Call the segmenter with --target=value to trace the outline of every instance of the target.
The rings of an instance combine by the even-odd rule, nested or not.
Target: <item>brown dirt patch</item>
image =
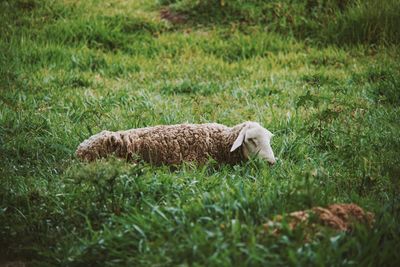
[[[160,17],[174,24],[182,24],[186,22],[187,20],[187,16],[178,13],[173,11],[168,8],[165,8],[160,11]]]
[[[313,231],[311,232],[317,232],[322,227],[326,227],[338,231],[350,231],[354,228],[355,224],[363,224],[372,227],[374,220],[374,214],[370,212],[366,212],[362,208],[355,204],[333,204],[325,208],[321,207],[314,207],[308,210],[293,212],[283,216],[279,215],[267,222],[264,226],[264,229],[275,234],[279,234],[282,229],[282,222],[286,222],[290,230],[293,230],[299,227],[304,227]]]

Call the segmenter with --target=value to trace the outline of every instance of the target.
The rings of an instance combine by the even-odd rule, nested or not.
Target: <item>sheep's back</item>
[[[212,123],[210,124],[194,124],[166,125],[137,129],[130,130],[120,133],[124,135],[132,136],[128,151],[133,157],[135,153],[145,161],[157,164],[178,164],[184,161],[194,161],[204,163],[211,157],[215,158],[222,148],[226,134],[230,128],[219,124]]]

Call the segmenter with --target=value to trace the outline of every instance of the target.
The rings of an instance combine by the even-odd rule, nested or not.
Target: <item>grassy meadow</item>
[[[252,0],[134,0],[2,0],[0,5],[0,264],[19,261],[31,266],[399,266],[400,262],[400,3],[394,0],[375,1],[329,0],[270,1]],[[173,169],[166,166],[156,167],[143,163],[134,165],[113,158],[88,164],[77,161],[74,152],[80,142],[101,130],[117,130],[163,124],[219,122],[228,125],[234,125],[247,120],[258,121],[276,135],[271,145],[279,159],[273,168],[257,160],[234,166],[218,166],[212,161],[203,167],[187,164]],[[268,234],[262,224],[276,215],[330,204],[352,202],[376,214],[373,230],[360,226],[350,233],[325,232],[306,242],[301,231],[288,231],[279,236]]]

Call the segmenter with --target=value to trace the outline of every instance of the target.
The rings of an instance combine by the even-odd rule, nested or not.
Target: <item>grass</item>
[[[304,34],[293,27],[285,34],[286,25],[280,16],[274,22],[282,26],[265,30],[266,20],[252,14],[260,1],[251,1],[245,5],[238,1],[227,1],[210,20],[193,1],[61,1],[19,0],[1,2],[0,51],[0,262],[20,260],[34,266],[69,266],[192,265],[196,266],[267,265],[349,265],[397,266],[400,262],[398,252],[400,229],[399,175],[400,171],[400,115],[400,58],[396,28],[389,28],[399,21],[392,18],[392,9],[383,9],[374,25],[384,28],[379,36],[362,23],[363,14],[378,10],[358,7],[361,3],[336,6],[334,1],[326,1],[332,7],[323,16],[334,16],[347,34],[330,35],[317,27]],[[175,169],[144,164],[134,165],[112,159],[85,165],[73,156],[77,145],[87,137],[104,129],[115,130],[160,124],[217,122],[232,125],[246,120],[258,121],[275,134],[272,145],[279,160],[273,168],[256,161],[234,166],[217,166],[212,162],[204,166],[183,165]],[[288,232],[279,237],[267,235],[262,224],[275,215],[335,202],[354,202],[377,215],[373,231],[360,227],[348,234],[327,233],[306,243],[302,232]],[[160,19],[159,11],[166,8],[194,16],[177,25]],[[234,14],[260,19],[256,21],[235,20]],[[355,13],[359,23],[347,24]],[[315,18],[302,22],[310,25],[319,21]],[[385,5],[398,6],[395,1],[385,1]],[[284,7],[296,9],[284,1]]]
[[[215,24],[224,25],[234,25],[245,28],[250,25],[262,25],[264,31],[277,32],[305,40],[312,43],[332,43],[337,45],[367,43],[382,44],[382,43],[399,44],[400,38],[400,21],[397,15],[400,11],[400,4],[395,0],[376,1],[372,0],[363,1],[355,0],[310,0],[304,1],[274,0],[270,1],[256,0],[243,1],[239,0],[206,0],[202,1],[184,0],[158,0],[163,4],[179,14],[188,23],[194,25],[211,25]]]

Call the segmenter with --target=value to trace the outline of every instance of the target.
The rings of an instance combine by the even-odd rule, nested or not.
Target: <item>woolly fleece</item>
[[[81,160],[91,161],[113,154],[118,157],[133,161],[140,159],[155,165],[165,164],[170,165],[179,164],[183,162],[190,162],[205,163],[210,157],[220,163],[235,164],[245,160],[242,149],[238,149],[232,152],[230,150],[235,140],[246,123],[239,124],[231,128],[217,123],[207,123],[205,124],[193,124],[163,125],[151,127],[114,132],[108,131],[103,131],[91,137],[80,144],[76,150],[76,154]]]

